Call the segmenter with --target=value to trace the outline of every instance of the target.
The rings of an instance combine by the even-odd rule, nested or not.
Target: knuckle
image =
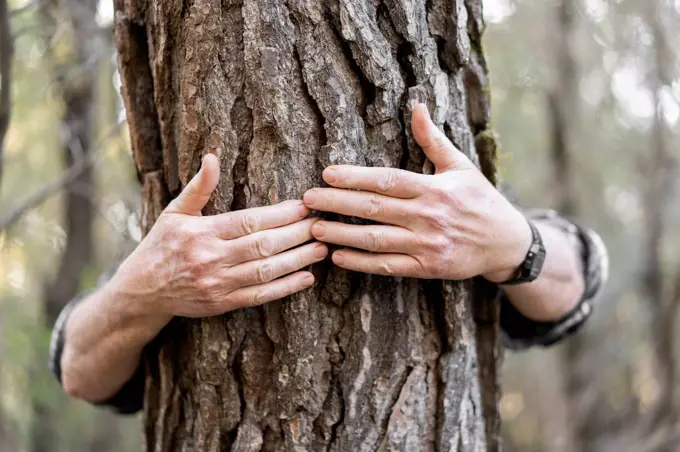
[[[364,215],[368,218],[373,218],[379,216],[382,212],[384,208],[382,198],[378,195],[371,195],[370,199],[364,203],[363,207],[363,211]]]
[[[446,256],[449,260],[456,251],[456,244],[457,238],[454,233],[450,233],[445,236],[440,238],[437,242],[437,249],[440,250],[440,254],[442,257]]]
[[[434,195],[436,199],[442,200],[444,199],[448,199],[450,195],[450,191],[449,188],[440,183],[437,183],[432,185],[430,192]]]
[[[441,238],[442,244],[442,248],[445,252],[450,253],[457,251],[459,247],[466,245],[464,244],[470,240],[466,238],[466,234],[460,230],[460,226],[454,224],[450,224]]]
[[[260,222],[259,218],[255,215],[250,214],[246,214],[241,217],[241,223],[240,227],[243,232],[248,235],[258,231],[259,230]]]
[[[384,275],[391,276],[395,275],[395,268],[389,261],[385,260],[384,261],[380,263],[379,268],[380,270]]]
[[[252,246],[254,255],[259,257],[264,258],[272,256],[274,253],[272,241],[265,236],[261,236],[256,238],[253,242]]]
[[[221,229],[230,234],[241,232],[239,231],[240,225],[240,221],[237,220],[237,212],[233,212],[228,214],[221,218]]]
[[[445,248],[442,248],[446,245],[446,241],[441,238],[441,236],[432,234],[426,234],[418,237],[417,244],[419,248],[424,249],[428,251],[434,251],[438,254]]]
[[[378,188],[380,192],[384,193],[388,193],[393,191],[397,184],[398,176],[398,172],[394,170],[390,170],[385,172],[385,174],[381,175],[378,181]]]
[[[274,273],[275,269],[273,264],[269,263],[262,263],[258,265],[256,279],[258,283],[266,283],[272,281],[274,278]]]
[[[295,255],[295,261],[296,267],[297,269],[305,267],[306,263],[302,253],[301,252],[297,252]]]
[[[375,252],[380,251],[384,248],[385,244],[385,238],[383,233],[379,231],[370,231],[366,236],[366,247],[369,251],[373,251]]]
[[[214,300],[214,286],[213,282],[209,279],[205,278],[200,278],[195,282],[195,287],[198,297],[208,303],[212,303]]]
[[[272,293],[271,289],[267,288],[262,288],[254,293],[250,300],[248,300],[251,307],[259,306],[269,301],[270,300],[274,299],[273,293]]]
[[[434,228],[438,230],[448,230],[449,225],[450,221],[449,216],[443,211],[439,209],[427,209],[423,214],[429,225]]]
[[[221,260],[220,256],[205,250],[202,251],[195,248],[185,251],[186,264],[189,270],[189,274],[192,279],[197,282],[201,281],[204,278],[214,274],[215,268]]]

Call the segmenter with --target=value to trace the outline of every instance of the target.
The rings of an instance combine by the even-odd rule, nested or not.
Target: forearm
[[[99,402],[109,399],[132,377],[138,367],[143,349],[158,333],[169,319],[148,315],[131,309],[135,304],[117,289],[118,283],[114,279],[75,306],[68,319],[66,326],[64,348],[61,358],[61,372],[62,384],[66,392],[73,396],[93,402]]]
[[[518,311],[528,318],[537,321],[554,321],[560,319],[574,308],[579,302],[583,296],[585,285],[582,260],[577,247],[572,242],[566,232],[560,229],[539,220],[535,223],[542,237],[546,251],[546,259],[540,276],[534,282],[523,284],[502,286],[508,298]]]

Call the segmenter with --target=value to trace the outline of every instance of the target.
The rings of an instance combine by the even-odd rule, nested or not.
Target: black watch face
[[[532,262],[530,276],[532,280],[535,280],[539,275],[542,269],[545,260],[546,254],[544,249],[540,249],[535,255]]]
[[[529,220],[529,224],[532,230],[533,240],[528,252],[523,262],[518,269],[518,275],[507,281],[499,284],[519,284],[533,281],[537,279],[543,267],[546,256],[546,251],[539,232],[533,224]]]

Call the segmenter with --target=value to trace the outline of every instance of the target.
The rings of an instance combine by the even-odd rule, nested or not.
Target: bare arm
[[[537,279],[530,283],[503,286],[505,293],[516,309],[529,319],[542,322],[550,322],[561,318],[575,308],[582,298],[585,286],[582,259],[578,252],[579,247],[572,243],[572,238],[563,231],[549,224],[536,221],[535,223],[542,237],[546,252],[546,259],[541,273]],[[523,239],[517,241],[518,245],[517,259],[515,267],[507,271],[485,276],[491,281],[506,281],[520,265],[529,246]]]
[[[113,280],[77,304],[69,316],[64,339],[64,348],[61,359],[61,376],[64,389],[70,396],[84,399],[94,402],[103,402],[119,391],[124,384],[133,376],[138,367],[143,349],[160,331],[169,319],[159,315],[136,313],[130,308],[132,304],[118,289],[119,281]]]
[[[214,155],[205,158],[200,172],[162,214],[148,235],[120,267],[113,278],[103,287],[74,306],[65,318],[63,350],[60,359],[61,380],[64,388],[71,395],[94,402],[108,400],[131,378],[138,366],[143,349],[174,316],[199,317],[218,315],[234,309],[254,306],[285,297],[312,285],[315,277],[309,272],[299,270],[327,256],[327,246],[317,243],[301,244],[312,240],[311,227],[316,219],[304,219],[310,212],[300,201],[291,201],[272,206],[201,218],[200,213],[217,185],[220,165]]]

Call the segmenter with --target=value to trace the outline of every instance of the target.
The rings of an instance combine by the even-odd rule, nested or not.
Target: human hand
[[[316,219],[305,219],[310,212],[301,201],[287,201],[274,206],[250,209],[213,216],[201,216],[201,212],[218,184],[220,173],[218,158],[210,154],[204,158],[201,169],[181,193],[163,212],[147,236],[121,266],[110,285],[132,301],[139,314],[158,318],[167,323],[173,316],[200,317],[218,315],[238,308],[251,307],[282,298],[311,286],[315,282],[312,273],[298,270],[324,259],[328,253],[326,245],[316,242],[293,248],[313,239],[310,230]]]
[[[312,234],[317,240],[362,250],[343,249],[333,253],[333,262],[342,268],[365,273],[397,276],[459,280],[482,275],[491,281],[500,282],[510,278],[522,262],[531,243],[531,231],[523,215],[495,189],[470,160],[453,145],[431,120],[424,104],[414,107],[412,119],[413,136],[436,168],[436,175],[425,175],[392,168],[333,166],[326,168],[322,177],[332,188],[314,188],[304,195],[304,204],[311,209],[364,218],[383,224],[377,225],[352,225],[328,221],[318,221],[312,227]]]

